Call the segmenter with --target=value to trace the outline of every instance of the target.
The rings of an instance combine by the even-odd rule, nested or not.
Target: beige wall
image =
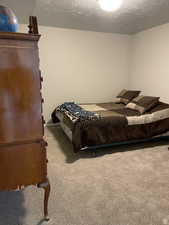
[[[163,101],[169,102],[169,24],[164,24],[166,25],[159,26],[152,29],[141,32],[133,36],[131,52],[132,52],[132,55],[130,67],[130,78],[129,80],[130,88],[134,88],[142,90],[144,94],[158,96],[160,96]]]
[[[165,24],[139,33],[131,36],[126,35],[112,34],[83,31],[72,30],[40,26],[40,33],[43,34],[39,44],[40,52],[40,60],[42,73],[44,77],[43,90],[43,95],[45,99],[44,110],[44,114],[47,121],[50,119],[50,115],[55,106],[66,101],[85,102],[102,102],[111,101],[116,94],[123,88],[128,87],[132,89],[141,89],[143,94],[149,95],[160,96],[163,101],[169,102],[169,92],[168,88],[169,80],[169,24]],[[26,25],[20,25],[20,32],[27,32]]]
[[[47,121],[50,119],[50,115],[52,111],[57,105],[66,101],[85,102],[99,102],[112,101],[113,98],[120,90],[128,85],[129,66],[131,37],[127,35],[112,34],[83,31],[72,30],[40,26],[40,33],[43,34],[39,44],[40,52],[40,60],[42,73],[44,77],[43,90],[43,95],[45,99],[44,110],[44,114]],[[21,33],[26,31],[26,26],[21,24],[20,29]]]

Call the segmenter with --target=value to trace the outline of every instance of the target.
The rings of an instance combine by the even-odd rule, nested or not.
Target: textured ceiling
[[[28,15],[36,15],[38,19],[40,25],[51,26],[84,30],[89,30],[103,32],[107,32],[127,34],[132,34],[154,26],[163,24],[169,22],[169,0],[123,0],[123,4],[120,9],[114,12],[106,12],[100,9],[99,5],[97,0],[0,0],[0,5],[10,6],[15,12],[18,18],[20,23],[28,23]]]

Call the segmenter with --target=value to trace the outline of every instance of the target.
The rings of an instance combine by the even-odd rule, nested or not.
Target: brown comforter
[[[66,114],[59,111],[57,109],[53,112],[52,117],[54,122],[59,122],[59,114],[62,114],[63,118],[63,122],[71,129],[72,133],[72,142],[74,147],[74,151],[77,152],[81,149],[85,147],[93,146],[97,145],[110,144],[114,142],[120,142],[147,138],[162,134],[169,131],[169,105],[164,103],[160,102],[157,106],[145,114],[141,116],[137,111],[126,108],[125,109],[125,105],[121,104],[111,103],[90,104],[86,105],[86,104],[79,105],[86,110],[94,112],[100,115],[100,119],[94,120],[78,121],[74,122],[71,118],[71,116],[68,117]]]

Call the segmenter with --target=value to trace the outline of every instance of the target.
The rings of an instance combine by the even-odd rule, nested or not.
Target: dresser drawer
[[[0,144],[7,144],[7,143],[24,141],[41,139],[43,137],[42,110],[42,100],[40,92],[40,84],[41,82],[39,74],[39,61],[38,50],[36,44],[34,43],[9,40],[0,40],[0,105]]]
[[[47,168],[46,164],[47,162],[46,155],[46,151],[45,147],[43,143],[28,143],[30,144],[25,144],[10,146],[0,147],[0,190],[8,190],[21,188],[26,186],[40,183],[44,181],[47,175]]]

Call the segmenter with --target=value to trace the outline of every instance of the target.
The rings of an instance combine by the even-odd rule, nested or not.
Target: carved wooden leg
[[[50,184],[48,178],[47,178],[46,182],[38,184],[39,189],[40,188],[43,188],[45,190],[44,199],[44,220],[49,221],[48,212],[48,203],[50,192]]]

